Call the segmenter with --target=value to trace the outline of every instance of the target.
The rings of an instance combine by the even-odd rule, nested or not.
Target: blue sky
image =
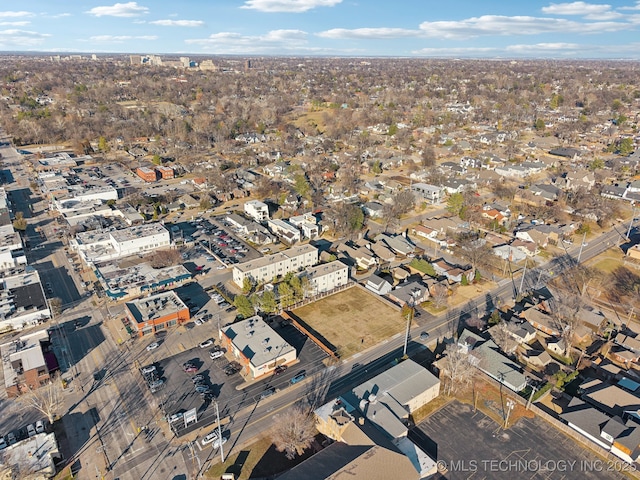
[[[569,2],[543,2],[532,0],[173,0],[148,0],[113,2],[101,0],[25,0],[21,2],[4,2],[0,9],[0,51],[10,51],[158,53],[174,54],[310,55],[508,58],[583,58],[640,59],[640,0],[612,1],[607,3]]]

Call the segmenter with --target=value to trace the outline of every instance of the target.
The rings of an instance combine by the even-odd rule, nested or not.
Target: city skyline
[[[146,0],[123,2],[72,0],[60,4],[42,0],[28,0],[17,8],[0,10],[0,51],[9,52],[22,51],[61,53],[122,53],[204,55],[282,55],[495,58],[640,59],[640,1],[612,1],[607,3],[575,2],[556,3],[547,1],[515,2],[453,0],[445,4],[429,2],[417,7],[415,3],[404,0],[392,5],[376,0],[361,2],[349,0],[221,0],[214,3],[201,0],[188,0],[176,6],[174,2]]]

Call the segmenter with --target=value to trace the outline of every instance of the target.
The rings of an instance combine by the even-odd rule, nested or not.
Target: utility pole
[[[407,356],[407,351],[411,322],[415,308],[416,301],[416,297],[420,294],[420,289],[416,288],[411,291],[410,298],[409,297],[410,305],[410,311],[407,312],[407,323],[405,337],[403,352],[403,357]]]
[[[520,287],[518,293],[521,297],[524,284],[524,281],[525,279],[528,260],[529,259],[525,258],[525,263],[523,273],[521,278]]]
[[[511,412],[515,406],[515,401],[511,399],[507,399],[506,401],[506,405],[507,409],[506,414],[504,427],[505,429],[508,427],[508,423],[509,417]]]
[[[634,205],[632,213],[632,218],[630,221],[626,236],[628,240],[629,238],[630,240],[630,234],[635,218],[635,209],[636,211],[635,205]]]
[[[224,455],[223,444],[221,427],[220,423],[219,410],[218,402],[216,401],[215,403],[218,432],[218,437],[220,444],[220,448],[221,462],[224,463]]]
[[[583,237],[577,259],[577,262],[579,265],[581,257],[584,245],[585,245],[586,232],[584,232]]]

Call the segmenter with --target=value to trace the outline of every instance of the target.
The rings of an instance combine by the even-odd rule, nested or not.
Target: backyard
[[[383,340],[403,331],[406,326],[406,319],[402,317],[400,311],[362,288],[354,287],[329,296],[311,304],[293,311],[293,313],[320,336],[335,347],[343,359],[377,344]]]

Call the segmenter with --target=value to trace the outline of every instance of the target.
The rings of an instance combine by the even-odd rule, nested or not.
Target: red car
[[[186,373],[196,373],[198,370],[198,368],[194,366],[189,366],[184,369]]]
[[[196,266],[195,271],[199,271],[198,272],[203,270],[204,267],[202,266]]]
[[[285,365],[280,365],[274,370],[274,374],[277,375],[279,375],[287,370],[287,366]]]

